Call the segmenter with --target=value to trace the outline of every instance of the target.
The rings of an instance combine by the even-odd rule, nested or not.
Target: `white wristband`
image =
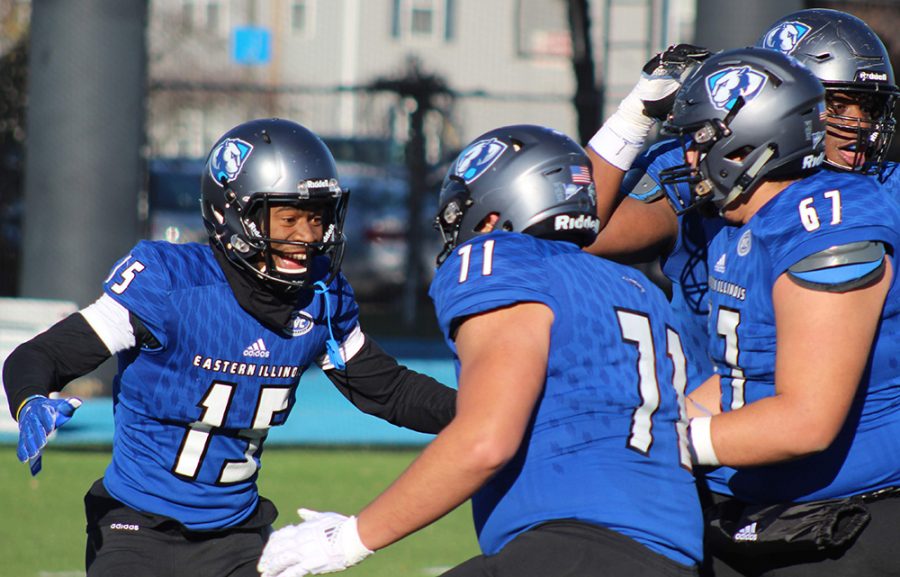
[[[620,103],[616,112],[610,116],[588,143],[588,147],[612,165],[626,172],[641,151],[655,121],[643,114],[643,104],[634,91]]]
[[[624,171],[629,170],[635,159],[643,148],[644,140],[636,141],[631,141],[616,132],[608,120],[590,140],[588,144],[589,148],[612,165]]]
[[[339,546],[349,566],[356,564],[373,553],[373,551],[367,548],[362,542],[359,536],[357,525],[357,516],[351,516],[340,526],[340,533],[338,538]]]
[[[693,459],[695,464],[716,466],[721,465],[713,447],[711,435],[711,423],[712,417],[698,417],[690,420],[689,424],[690,438]]]

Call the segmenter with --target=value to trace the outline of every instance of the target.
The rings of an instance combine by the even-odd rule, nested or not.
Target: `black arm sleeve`
[[[363,412],[383,419],[395,425],[426,433],[437,433],[452,420],[455,414],[456,390],[440,383],[428,376],[415,372],[400,364],[367,335],[365,343],[359,352],[348,362],[344,370],[331,369],[324,373],[347,399]]]
[[[3,365],[3,381],[11,413],[14,417],[22,401],[31,395],[44,395],[59,391],[72,380],[91,372],[112,355],[97,334],[80,313],[74,313],[54,325],[46,331],[23,343],[13,350]]]

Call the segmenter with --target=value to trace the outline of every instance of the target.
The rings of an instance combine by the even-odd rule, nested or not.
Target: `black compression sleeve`
[[[456,391],[428,376],[413,371],[398,363],[396,359],[388,354],[370,337],[366,336],[366,341],[361,350],[348,362],[344,370],[333,369],[326,371],[326,375],[342,394],[361,411],[381,418],[395,425],[426,433],[437,433],[452,420],[455,414]]]
[[[23,343],[13,350],[3,365],[3,381],[11,413],[14,417],[22,401],[31,395],[44,395],[59,391],[72,380],[90,372],[112,355],[106,346],[80,313],[74,313],[54,325],[46,331]]]

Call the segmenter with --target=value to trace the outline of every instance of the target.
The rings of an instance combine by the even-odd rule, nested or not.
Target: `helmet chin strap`
[[[836,163],[832,161],[826,157],[824,163],[833,169],[848,172],[852,172],[857,170],[853,167],[841,165]]]
[[[738,180],[734,187],[727,193],[724,199],[721,203],[716,203],[721,216],[724,209],[746,191],[747,188],[755,181],[756,177],[765,165],[775,155],[775,150],[772,146],[768,146],[743,174]]]

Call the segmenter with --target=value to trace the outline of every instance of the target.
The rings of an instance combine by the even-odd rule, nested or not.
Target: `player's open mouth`
[[[854,167],[861,166],[865,161],[865,156],[864,152],[858,152],[857,149],[856,142],[853,142],[846,145],[838,147],[838,151],[842,159],[847,166]]]
[[[276,271],[287,274],[298,274],[306,272],[307,268],[306,264],[307,258],[306,253],[295,253],[273,252],[273,261]]]

